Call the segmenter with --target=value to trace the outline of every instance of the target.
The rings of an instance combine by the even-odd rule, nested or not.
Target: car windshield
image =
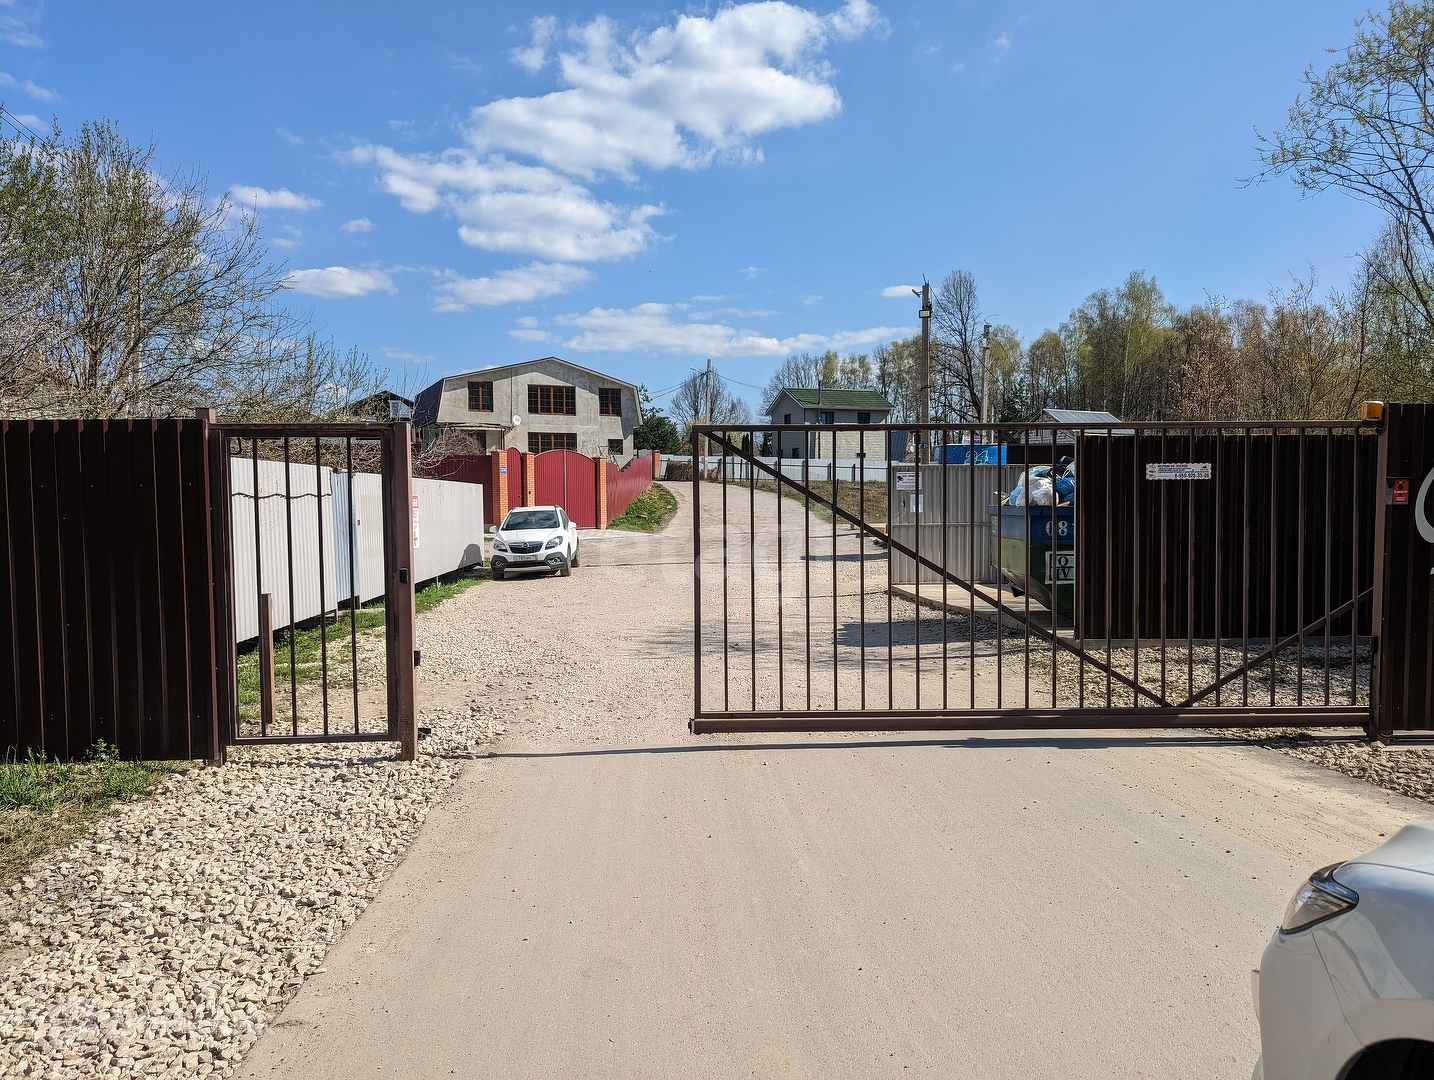
[[[555,529],[560,526],[556,512],[552,510],[526,510],[511,512],[506,518],[502,526],[502,531],[518,531],[548,529]]]

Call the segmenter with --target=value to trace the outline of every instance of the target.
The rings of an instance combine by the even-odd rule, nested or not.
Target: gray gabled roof
[[[870,411],[891,411],[894,405],[877,391],[833,388],[802,388],[784,387],[780,393],[789,397],[805,408],[815,408]]]
[[[1120,418],[1106,411],[1090,410],[1078,410],[1056,409],[1047,408],[1042,411],[1041,420],[1079,425],[1084,425],[1119,422]]]

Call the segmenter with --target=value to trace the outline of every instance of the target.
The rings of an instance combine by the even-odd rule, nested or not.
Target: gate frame
[[[228,723],[220,723],[224,736],[221,746],[398,741],[401,761],[417,760],[415,614],[415,593],[411,570],[414,555],[411,501],[412,436],[409,420],[386,423],[213,423],[213,410],[200,410],[209,414],[211,512],[214,519],[215,619],[218,653],[227,668],[221,702]],[[273,440],[287,438],[345,438],[379,443],[381,455],[387,703],[387,730],[383,732],[247,736],[239,736],[233,555],[231,471],[229,439]]]
[[[1378,514],[1374,588],[1360,593],[1358,579],[1350,582],[1356,596],[1283,640],[1275,636],[1266,649],[1199,692],[1193,690],[1181,705],[1109,707],[957,709],[704,710],[702,701],[701,518],[702,471],[694,458],[692,493],[694,614],[693,630],[694,697],[689,729],[693,734],[730,733],[863,732],[893,730],[981,730],[1139,728],[1282,726],[1317,727],[1362,727],[1372,735],[1380,730],[1376,719],[1377,637],[1371,662],[1370,705],[1187,707],[1332,620],[1369,600],[1376,615],[1380,611],[1383,514]],[[809,504],[813,502],[887,546],[888,568],[893,550],[915,561],[918,580],[922,566],[996,609],[999,618],[1014,618],[1030,633],[1104,671],[1108,665],[1083,647],[1031,622],[1028,614],[981,588],[875,529],[837,504],[835,482],[830,500],[784,474],[779,456],[775,468],[760,460],[755,451],[757,433],[771,433],[779,448],[783,433],[810,433],[812,425],[706,425],[693,427],[693,444],[702,437],[721,449],[725,482],[725,459],[730,456],[776,482],[779,506],[785,483]],[[1053,457],[1061,430],[1116,432],[1120,427],[1155,432],[1219,430],[1237,427],[1268,427],[1273,437],[1283,423],[1276,421],[1131,421],[1000,425],[999,430],[1051,431]],[[826,424],[834,433],[844,430],[916,433],[917,469],[923,466],[921,433],[960,431],[998,436],[998,428],[989,424],[870,425]],[[1286,421],[1287,426],[1358,430],[1378,427],[1377,492],[1385,487],[1388,432],[1381,419],[1363,416],[1357,421]],[[1156,695],[1121,673],[1107,673],[1133,691],[1133,701]],[[894,463],[887,460],[888,506]],[[741,449],[742,434],[750,435],[751,452]],[[995,436],[982,442],[1000,443]]]

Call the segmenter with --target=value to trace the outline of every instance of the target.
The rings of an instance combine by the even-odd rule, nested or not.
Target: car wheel
[[[565,562],[558,570],[558,576],[563,577],[569,577],[571,574],[571,566]]]
[[[491,572],[491,576],[492,580],[499,581],[504,580],[504,571],[501,569],[493,569]]]
[[[570,560],[570,566],[573,568],[578,568],[580,564],[579,561],[579,555],[575,550]]]

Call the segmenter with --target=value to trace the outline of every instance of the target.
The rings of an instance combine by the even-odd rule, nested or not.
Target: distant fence
[[[779,465],[783,476],[798,481],[805,479],[817,482],[860,482],[887,482],[888,461],[873,459],[816,459],[757,457],[758,461],[774,469]],[[727,480],[746,480],[750,478],[750,467],[745,461],[729,456],[724,463],[720,455],[712,454],[706,458],[707,473],[715,479],[720,477],[719,469],[725,471]],[[657,479],[668,479],[668,468],[675,463],[690,465],[694,459],[689,455],[663,455],[661,462],[661,471]],[[758,480],[769,479],[769,475],[758,468]]]
[[[484,520],[497,526],[512,506],[560,505],[580,528],[605,528],[610,521],[624,512],[634,498],[649,488],[663,467],[663,455],[644,451],[620,468],[604,457],[588,457],[565,449],[532,454],[509,448],[485,454],[453,455],[421,467],[422,475],[463,485],[483,484]]]
[[[274,626],[290,623],[291,580],[293,623],[303,622],[347,603],[356,592],[360,604],[384,593],[381,475],[369,473],[346,473],[329,467],[293,462],[286,468],[282,461],[230,458],[236,635],[239,643],[255,639],[259,634],[255,555],[257,549],[265,583],[283,583],[271,589]],[[412,479],[415,584],[483,561],[484,489],[478,485],[450,481]],[[255,484],[257,479],[259,544],[255,544]]]
[[[624,513],[635,497],[650,489],[655,477],[655,472],[661,461],[660,454],[632,459],[620,470],[609,466],[606,471],[606,486],[607,490],[606,507],[607,521],[611,521]]]

